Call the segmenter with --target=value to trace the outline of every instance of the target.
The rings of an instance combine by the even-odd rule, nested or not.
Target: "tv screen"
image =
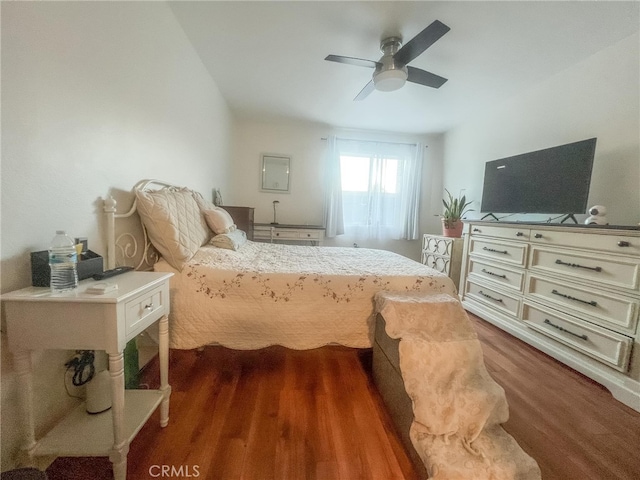
[[[482,213],[548,213],[567,214],[586,213],[593,162],[595,152],[596,138],[582,141],[487,162],[485,166],[484,182],[481,206]]]

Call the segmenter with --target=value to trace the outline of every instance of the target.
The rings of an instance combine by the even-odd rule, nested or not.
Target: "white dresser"
[[[294,244],[311,245],[318,246],[323,244],[325,231],[323,226],[305,225],[277,224],[272,224],[254,223],[254,241]]]
[[[640,307],[640,229],[606,228],[590,226],[554,226],[542,224],[497,224],[490,222],[467,223],[462,273],[461,298],[465,308],[500,327],[609,388],[615,397],[640,412],[640,352],[638,324]]]
[[[435,269],[440,272],[444,273],[452,279],[458,289],[459,283],[464,239],[460,238],[455,238],[428,234],[424,234],[422,242],[422,251],[421,260],[423,264]]]

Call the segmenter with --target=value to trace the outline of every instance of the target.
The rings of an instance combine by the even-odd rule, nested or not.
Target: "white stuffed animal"
[[[585,221],[585,224],[608,225],[609,223],[606,216],[607,211],[605,206],[600,205],[596,205],[587,210],[590,215]]]

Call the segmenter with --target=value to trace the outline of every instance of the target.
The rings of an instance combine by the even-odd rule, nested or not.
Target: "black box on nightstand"
[[[48,251],[31,252],[32,286],[39,287],[50,287],[50,277],[49,256]],[[87,251],[81,255],[77,264],[78,281],[83,280],[91,277],[95,274],[104,272],[104,268],[103,257],[87,249]]]

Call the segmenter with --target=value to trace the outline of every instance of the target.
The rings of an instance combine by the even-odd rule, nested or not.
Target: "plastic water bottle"
[[[52,293],[67,291],[76,288],[78,284],[77,267],[77,253],[75,247],[74,241],[67,235],[65,231],[59,230],[52,241],[49,251],[49,263],[51,272],[50,285]]]

